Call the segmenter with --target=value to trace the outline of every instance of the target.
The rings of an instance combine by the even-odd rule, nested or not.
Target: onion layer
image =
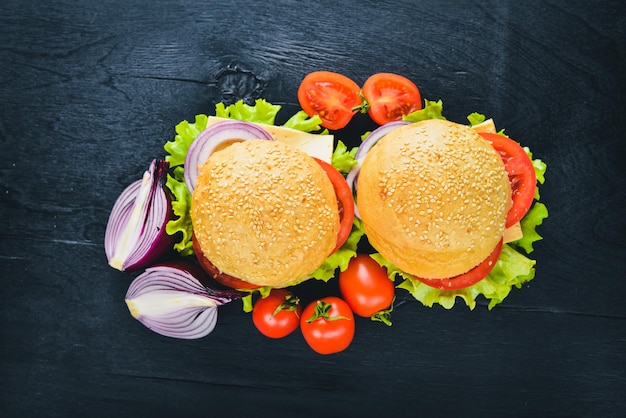
[[[363,141],[359,147],[355,156],[357,164],[353,166],[346,176],[346,180],[353,194],[356,195],[359,172],[364,159],[367,153],[380,139],[393,130],[401,126],[409,124],[411,122],[403,121],[393,121],[395,122],[390,122],[377,128],[368,135]],[[355,200],[354,213],[360,220],[360,215]]]
[[[121,193],[114,205],[109,217],[105,234],[104,246],[108,261],[111,266],[121,271],[133,271],[149,265],[171,248],[172,238],[166,233],[165,226],[171,216],[171,204],[169,196],[165,189],[165,184],[169,163],[163,160],[153,160],[148,170],[144,173],[143,178],[132,183]]]
[[[191,194],[195,187],[199,169],[212,153],[233,142],[255,139],[270,140],[274,138],[266,131],[260,127],[252,123],[234,120],[227,120],[209,126],[199,134],[189,147],[185,161],[184,177],[186,185]]]
[[[157,333],[169,337],[183,339],[196,339],[208,335],[214,328],[217,322],[217,308],[233,300],[241,298],[242,293],[234,290],[215,290],[205,286],[202,282],[203,275],[200,270],[186,264],[161,264],[148,268],[132,282],[125,297],[125,301],[132,316],[148,328]]]

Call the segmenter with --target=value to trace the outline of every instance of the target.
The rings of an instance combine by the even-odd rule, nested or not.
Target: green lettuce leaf
[[[281,107],[280,105],[274,105],[262,99],[257,99],[254,106],[248,105],[241,100],[226,107],[223,103],[218,103],[215,108],[215,115],[218,117],[233,119],[249,122],[262,123],[270,125],[274,125],[275,119]]]
[[[470,124],[470,128],[472,126],[478,125],[484,122],[486,119],[485,115],[477,112],[474,112],[467,116],[467,118]]]
[[[295,113],[291,118],[287,120],[283,126],[287,128],[294,129],[305,132],[316,132],[320,131],[319,134],[327,134],[328,130],[326,129],[322,130],[321,125],[321,118],[317,115],[310,117],[302,110]]]
[[[487,277],[479,282],[466,288],[457,290],[440,290],[424,284],[413,276],[400,270],[379,254],[373,254],[372,257],[382,266],[386,267],[390,278],[394,281],[398,275],[403,281],[396,287],[406,290],[417,300],[428,307],[438,304],[447,309],[452,309],[457,299],[462,299],[471,311],[476,307],[476,299],[481,295],[489,301],[488,308],[490,310],[505,299],[510,292],[513,286],[519,288],[534,277],[535,261],[528,258],[510,246],[505,244],[496,265]]]
[[[547,208],[543,203],[535,202],[529,211],[520,222],[523,235],[520,239],[511,243],[511,244],[522,248],[525,252],[529,254],[534,251],[533,244],[543,238],[536,230],[537,227],[542,224],[544,219],[548,217],[548,212]]]
[[[208,118],[205,114],[196,115],[194,122],[182,121],[175,128],[176,135],[173,140],[164,144],[164,149],[168,154],[165,158],[173,169],[166,181],[166,187],[171,191],[171,203],[174,216],[166,225],[166,232],[170,235],[174,236],[178,234],[179,239],[174,244],[174,249],[184,256],[193,255],[192,238],[192,224],[190,215],[191,195],[184,181],[184,171],[183,167],[188,149],[198,134],[206,128]]]
[[[423,120],[432,119],[446,119],[443,115],[443,105],[442,100],[435,101],[431,101],[424,99],[425,104],[423,108],[407,115],[403,116],[403,120],[410,122],[418,122]]]
[[[331,163],[340,173],[347,174],[353,166],[357,164],[355,157],[359,147],[355,147],[348,151],[347,146],[339,139],[331,158]]]
[[[168,155],[164,158],[170,163],[170,167],[176,167],[184,164],[186,155],[190,145],[200,132],[202,132],[206,127],[208,119],[206,115],[200,114],[195,117],[194,123],[191,123],[185,120],[176,125],[175,130],[176,134],[173,140],[164,144],[164,148]]]
[[[174,249],[184,256],[189,256],[193,255],[192,236],[192,224],[189,210],[191,203],[191,196],[182,176],[182,166],[177,166],[173,172],[174,176],[168,175],[167,177],[166,186],[176,198],[171,201],[172,208],[175,218],[169,221],[166,225],[166,232],[170,235],[175,235],[180,232],[180,240],[174,243]]]

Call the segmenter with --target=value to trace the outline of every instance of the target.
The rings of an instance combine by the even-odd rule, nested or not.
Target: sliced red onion
[[[190,146],[186,156],[184,168],[184,175],[185,183],[191,194],[195,187],[199,169],[206,161],[211,154],[222,146],[235,141],[256,139],[269,140],[273,140],[273,137],[266,131],[260,127],[252,123],[234,120],[226,120],[209,126],[197,136]]]
[[[125,301],[132,316],[154,332],[169,337],[183,339],[195,339],[203,337],[212,332],[217,322],[217,308],[231,301],[242,297],[243,293],[233,290],[216,290],[205,286],[201,280],[206,276],[197,268],[183,263],[176,264],[161,264],[148,268],[132,282],[125,297]]]
[[[363,141],[359,147],[355,156],[357,164],[351,168],[346,177],[346,180],[353,194],[356,195],[358,176],[363,161],[367,153],[380,139],[393,130],[401,126],[411,123],[407,121],[393,121],[379,127],[370,133]],[[355,216],[360,219],[360,215],[355,201]]]
[[[109,265],[121,271],[133,271],[144,267],[154,262],[172,247],[172,237],[166,233],[165,226],[171,216],[171,204],[169,196],[164,187],[169,163],[163,160],[153,160],[148,170],[144,173],[143,178],[132,183],[121,193],[113,207],[108,220],[105,235],[104,246]]]

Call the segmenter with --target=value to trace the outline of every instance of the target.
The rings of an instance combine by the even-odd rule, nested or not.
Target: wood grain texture
[[[301,416],[433,416],[621,416],[626,408],[626,293],[625,150],[626,78],[626,8],[621,1],[460,1],[224,2],[118,0],[45,2],[6,0],[0,3],[0,299],[0,416],[148,416],[264,415],[285,410]],[[107,267],[102,241],[109,212],[121,189],[140,176],[152,159],[164,155],[163,144],[174,136],[174,125],[199,113],[212,113],[216,102],[262,97],[282,106],[281,119],[298,110],[295,90],[305,73],[320,69],[342,72],[360,83],[376,71],[400,72],[417,83],[426,99],[443,99],[446,117],[462,123],[473,110],[485,113],[548,164],[547,182],[540,191],[551,212],[532,257],[538,259],[537,277],[490,312],[482,302],[473,312],[459,304],[452,310],[425,308],[401,292],[391,328],[359,318],[355,341],[347,351],[327,358],[312,353],[298,333],[278,342],[261,337],[237,303],[221,308],[218,326],[210,336],[197,341],[173,341],[150,332],[130,316],[122,300],[132,277]],[[374,127],[364,114],[337,136],[354,147],[361,133]],[[309,283],[305,298],[333,290]]]

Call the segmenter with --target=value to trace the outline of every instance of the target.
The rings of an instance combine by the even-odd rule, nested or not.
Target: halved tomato
[[[351,231],[354,220],[354,199],[351,190],[342,174],[331,165],[320,159],[314,158],[318,164],[322,167],[331,181],[338,201],[340,220],[340,228],[338,234],[336,246],[331,254],[338,250],[346,241]]]
[[[513,225],[523,218],[530,208],[533,202],[536,188],[536,175],[532,161],[521,146],[515,141],[502,135],[488,132],[478,132],[484,139],[488,141],[501,156],[510,180],[512,192],[512,205],[507,215],[506,224],[507,228]]]
[[[501,253],[503,243],[502,239],[489,256],[485,260],[475,267],[467,272],[460,275],[449,278],[438,279],[424,278],[415,277],[420,281],[432,287],[443,290],[456,290],[468,287],[484,279],[491,271],[495,265]]]
[[[417,86],[410,80],[402,76],[391,73],[377,73],[368,78],[364,84],[362,89],[362,93],[368,104],[368,112],[372,120],[380,125],[383,125],[392,121],[401,120],[403,115],[406,115],[422,108],[421,95]]]
[[[359,95],[360,87],[351,79],[338,73],[327,71],[316,71],[305,76],[300,85],[297,93],[300,106],[310,116],[319,115],[322,121],[321,125],[332,130],[340,129],[346,126],[357,112],[362,100]]]

